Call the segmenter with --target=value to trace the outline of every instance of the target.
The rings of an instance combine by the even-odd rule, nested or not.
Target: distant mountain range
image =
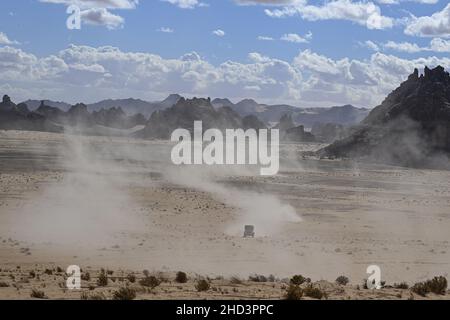
[[[368,115],[370,110],[363,108],[359,108],[349,105],[329,107],[330,108],[300,108],[288,105],[273,105],[261,104],[251,99],[245,99],[235,104],[226,98],[215,98],[211,103],[214,108],[229,107],[242,117],[249,115],[254,115],[270,127],[276,123],[285,115],[290,115],[294,123],[298,125],[302,125],[306,128],[311,128],[317,123],[331,123],[349,126],[357,124]],[[87,105],[89,111],[98,111],[102,109],[107,110],[113,108],[121,108],[128,115],[141,114],[148,119],[154,112],[164,110],[171,107],[177,103],[181,97],[179,94],[172,94],[162,101],[152,102],[132,98],[124,99],[109,99]],[[64,102],[57,102],[49,100],[44,100],[45,105],[57,108],[63,111],[68,111],[72,105]],[[29,100],[24,102],[31,111],[37,110],[42,101],[34,100]]]
[[[245,99],[235,104],[227,99],[214,99],[212,103],[214,107],[219,107],[228,106],[242,116],[253,114],[266,123],[272,124],[279,121],[283,115],[287,114],[291,116],[293,121],[297,124],[305,126],[307,128],[312,128],[315,123],[332,123],[344,125],[353,125],[358,123],[367,116],[370,110],[363,108],[358,108],[351,105],[337,106],[326,108],[300,108],[288,105],[271,105],[261,104],[251,99]]]

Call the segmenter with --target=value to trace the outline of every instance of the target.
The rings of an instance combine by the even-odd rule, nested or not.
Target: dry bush
[[[107,286],[108,284],[108,278],[106,273],[104,269],[101,269],[100,273],[97,280],[97,285],[101,287]]]
[[[32,298],[41,299],[48,299],[48,298],[45,294],[45,292],[35,289],[32,289],[32,291],[30,295]]]
[[[349,278],[345,276],[339,276],[335,281],[337,284],[345,286],[346,285],[349,283]]]
[[[198,280],[196,285],[195,286],[196,290],[200,292],[204,291],[208,291],[210,288],[210,283],[208,281],[201,279],[203,280]]]
[[[177,272],[175,280],[178,283],[186,283],[188,280],[187,274],[183,272],[179,271],[180,272]]]
[[[303,294],[303,290],[297,285],[291,284],[287,289],[285,294],[284,296],[286,300],[299,300],[302,298]]]
[[[116,300],[134,300],[136,297],[136,292],[134,289],[127,287],[123,287],[113,293],[113,299]]]
[[[141,286],[148,287],[152,289],[153,289],[160,285],[161,281],[154,276],[146,276],[146,277],[140,280],[139,283]]]

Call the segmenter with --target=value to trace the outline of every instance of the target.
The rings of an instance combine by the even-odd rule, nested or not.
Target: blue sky
[[[368,1],[337,0],[323,1],[291,0],[205,0],[201,1],[193,0],[8,0],[0,2],[0,71],[6,71],[6,77],[0,81],[0,88],[17,99],[32,98],[50,98],[73,102],[83,100],[89,102],[108,97],[134,97],[152,100],[159,99],[172,92],[191,95],[227,96],[234,100],[248,97],[269,103],[288,103],[304,106],[322,106],[347,103],[370,107],[375,105],[416,67],[439,64],[449,67],[450,45],[450,5],[445,0],[390,0]],[[69,4],[77,4],[83,13],[81,30],[66,29],[66,9]],[[196,61],[187,58],[182,55],[194,52]],[[115,47],[113,51],[99,49],[106,46]]]

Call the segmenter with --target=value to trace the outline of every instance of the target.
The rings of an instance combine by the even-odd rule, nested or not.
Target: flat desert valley
[[[406,282],[410,285],[441,275],[448,277],[450,269],[450,171],[414,169],[341,160],[331,160],[303,157],[300,151],[312,151],[324,146],[319,144],[286,144],[281,146],[281,168],[276,176],[260,176],[256,167],[205,167],[169,165],[171,145],[167,142],[105,137],[87,137],[24,131],[0,131],[0,284],[0,299],[29,299],[33,289],[42,291],[50,299],[78,299],[82,297],[110,297],[116,289],[127,284],[135,287],[140,299],[252,299],[283,298],[291,276],[301,274],[325,291],[329,299],[424,299],[406,289],[393,288],[394,283]],[[77,265],[92,277],[82,282],[82,291],[65,289],[65,271],[69,265]],[[363,289],[362,283],[368,276],[366,270],[369,265],[378,265],[387,287],[380,290]],[[143,269],[161,279],[159,286],[147,290],[128,278],[132,274],[138,279],[143,277]],[[194,283],[202,277],[211,283],[210,290],[199,292]],[[103,267],[110,279],[106,286],[98,286],[96,278]],[[244,227],[248,224],[255,226],[255,238],[243,238]],[[188,282],[180,284],[173,280],[177,271],[187,272]],[[343,274],[351,281],[345,286],[334,284],[335,279]],[[448,293],[444,295],[429,294],[427,298],[440,299],[450,298]],[[249,281],[256,275],[264,275],[267,281]]]

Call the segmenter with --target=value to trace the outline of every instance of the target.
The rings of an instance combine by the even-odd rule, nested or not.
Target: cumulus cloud
[[[82,22],[89,25],[105,26],[109,29],[117,29],[123,27],[125,20],[120,16],[112,13],[111,10],[126,9],[135,9],[139,2],[139,0],[39,0],[40,2],[45,3],[60,4],[68,6],[75,5],[80,8],[81,18]]]
[[[433,38],[430,42],[429,46],[423,47],[420,46],[415,43],[405,42],[399,42],[389,41],[383,45],[385,48],[397,51],[410,53],[414,53],[426,51],[439,52],[443,53],[444,52],[450,52],[450,40],[446,40],[439,38]]]
[[[362,1],[358,2],[350,0],[337,0],[327,1],[320,5],[314,5],[310,4],[305,0],[294,0],[281,2],[273,1],[239,1],[242,3],[247,4],[251,3],[255,4],[274,5],[282,5],[281,9],[265,9],[265,13],[270,17],[279,18],[290,16],[299,16],[304,19],[309,21],[330,20],[348,20],[371,29],[382,29],[391,28],[394,23],[394,19],[382,15],[380,7],[371,2]]]
[[[380,51],[380,49],[378,45],[372,41],[371,40],[367,40],[363,43],[361,43],[361,45],[371,50],[376,51]]]
[[[443,9],[435,13],[430,16],[413,17],[408,19],[406,27],[404,31],[407,35],[426,37],[442,37],[446,38],[450,37],[450,3]]]
[[[0,33],[0,45],[12,45],[19,44],[19,42],[11,40],[8,37],[5,33],[1,32]]]
[[[310,38],[312,37],[312,34],[308,34],[304,37],[301,36],[295,33],[290,33],[288,34],[284,34],[280,39],[280,40],[295,43],[308,43]]]
[[[447,68],[450,68],[450,59],[433,57],[408,60],[378,52],[373,54],[366,60],[361,60],[345,58],[336,60],[309,50],[302,50],[291,62],[277,59],[255,52],[249,54],[247,62],[227,61],[218,65],[213,65],[195,52],[188,53],[176,59],[167,59],[155,54],[140,52],[126,52],[114,47],[94,47],[72,45],[65,49],[52,55],[40,58],[14,47],[0,47],[0,88],[5,88],[11,96],[18,100],[32,98],[65,100],[71,102],[91,102],[106,98],[134,97],[150,100],[162,98],[173,91],[187,96],[225,96],[235,100],[250,97],[266,103],[289,103],[300,106],[326,106],[349,103],[368,107],[375,106],[393,89],[410,74],[415,67],[422,68],[426,65],[432,67],[440,64]],[[443,45],[436,41],[436,45]]]

